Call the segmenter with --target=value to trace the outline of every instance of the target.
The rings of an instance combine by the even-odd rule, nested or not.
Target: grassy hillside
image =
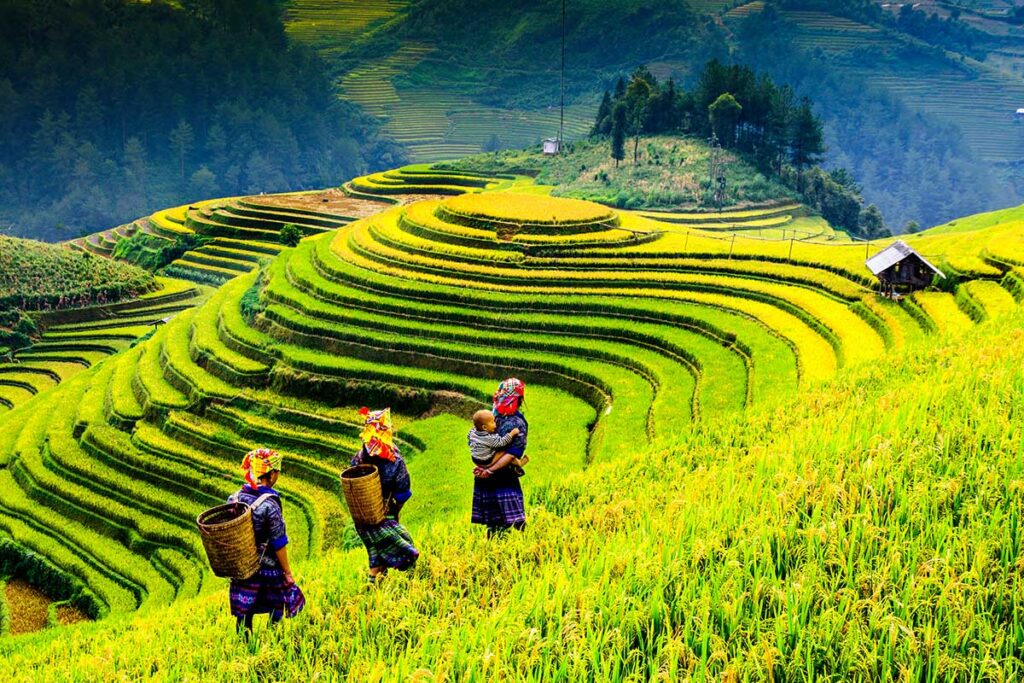
[[[560,6],[546,0],[518,4],[513,14],[499,3],[475,3],[471,8],[457,2],[379,3],[348,12],[345,4],[292,0],[286,13],[289,34],[316,47],[335,67],[339,96],[361,106],[384,123],[384,130],[405,146],[414,160],[422,162],[457,158],[481,151],[485,146],[524,147],[559,133],[559,57],[560,31],[554,22],[560,15]],[[707,46],[699,17],[683,3],[670,6],[643,0],[616,3],[588,2],[574,4],[570,9],[569,105],[565,117],[566,139],[575,139],[589,132],[599,97],[597,73],[603,78],[661,56],[664,49],[644,44],[641,37],[658,29],[662,34],[660,43],[676,55],[697,55],[697,42]],[[355,26],[361,27],[362,39],[352,40]]]
[[[627,160],[617,167],[610,154],[609,141],[585,139],[566,146],[562,155],[545,157],[537,147],[524,150],[511,150],[475,156],[437,165],[441,169],[451,169],[482,173],[529,173],[538,184],[554,186],[553,195],[585,199],[629,209],[715,208],[708,170],[711,150],[707,144],[690,138],[653,136],[642,139],[637,163],[633,164],[631,140]],[[730,151],[717,150],[728,185],[724,206],[787,202],[795,198],[795,194],[775,179],[769,179]]]
[[[0,642],[14,679],[139,677],[230,679],[295,678],[596,680],[704,675],[764,679],[820,674],[870,679],[903,669],[941,680],[949,671],[1018,673],[1015,573],[1019,433],[1005,427],[1020,398],[1014,378],[1024,283],[1024,230],[1016,212],[977,220],[977,230],[914,235],[914,246],[956,275],[947,291],[922,292],[897,304],[874,296],[862,264],[867,252],[885,245],[844,245],[832,235],[754,235],[758,210],[706,214],[631,212],[536,193],[521,179],[411,167],[355,180],[345,189],[361,202],[400,202],[361,219],[326,207],[343,226],[316,230],[272,260],[228,280],[202,305],[180,313],[146,340],[0,416],[0,570],[41,557],[51,592],[100,622]],[[240,455],[260,443],[286,452],[285,495],[293,557],[311,600],[307,613],[275,635],[246,646],[229,637],[223,582],[211,579],[194,528],[194,516],[235,489]],[[404,517],[425,553],[417,570],[366,593],[335,475],[358,445],[358,405],[393,406],[416,492]],[[472,480],[464,448],[467,412],[486,403],[496,381],[512,374],[528,382],[532,462],[526,478],[532,522],[526,534],[490,544],[465,527]],[[220,200],[169,212],[145,228],[213,236],[226,229],[248,250],[275,243],[279,231],[245,212],[299,211],[302,194],[257,209],[247,200]]]
[[[146,292],[154,286],[152,275],[139,268],[126,264],[103,259],[98,259],[54,245],[8,237],[0,237],[0,309],[14,307],[30,310],[71,307],[104,302],[112,302]]]

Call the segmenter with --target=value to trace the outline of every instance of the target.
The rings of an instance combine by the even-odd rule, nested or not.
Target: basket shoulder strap
[[[270,493],[264,493],[257,498],[250,506],[252,510],[256,510],[265,502],[270,499],[275,499],[279,498],[274,494]]]

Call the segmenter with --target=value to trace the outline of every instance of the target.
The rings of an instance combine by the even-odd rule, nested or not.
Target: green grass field
[[[809,238],[753,235],[792,206],[740,209],[721,214],[630,212],[538,194],[522,179],[413,166],[354,180],[347,188],[365,210],[376,196],[398,201],[365,218],[219,199],[152,219],[218,238],[192,255],[198,268],[244,264],[199,306],[181,312],[133,348],[59,380],[55,359],[0,373],[0,392],[38,391],[0,414],[0,559],[43,557],[54,596],[96,621],[0,640],[3,665],[11,680],[201,679],[206,680],[745,680],[1014,679],[1022,673],[1017,521],[1021,511],[1019,406],[1024,244],[1019,208],[966,220],[910,238],[920,252],[957,274],[955,286],[892,302],[875,296],[862,261],[886,243],[851,244],[824,232]],[[310,599],[306,612],[271,637],[261,630],[249,646],[231,637],[224,585],[208,571],[192,520],[239,485],[238,464],[246,449],[265,444],[286,453],[282,490],[299,580]],[[358,445],[358,405],[393,406],[415,494],[403,516],[424,554],[416,570],[368,591],[336,477]],[[526,380],[532,456],[526,479],[530,524],[527,532],[491,543],[468,524],[472,479],[464,442],[468,416],[507,375]],[[140,303],[118,321],[58,325],[42,351],[57,357],[128,338],[155,307]],[[287,215],[309,228],[296,248],[253,236],[279,229]]]

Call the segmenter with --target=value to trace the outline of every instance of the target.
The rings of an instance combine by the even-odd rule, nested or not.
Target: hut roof
[[[866,266],[876,276],[897,263],[911,256],[916,256],[935,273],[944,278],[945,274],[931,263],[904,241],[899,240],[876,254],[866,261]]]

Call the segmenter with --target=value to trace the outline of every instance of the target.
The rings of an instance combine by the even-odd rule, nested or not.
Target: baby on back
[[[512,455],[503,451],[516,439],[520,432],[518,428],[513,429],[503,436],[498,436],[495,418],[492,412],[487,410],[479,410],[473,416],[473,425],[468,434],[468,443],[472,460],[478,469],[477,475],[486,477],[508,466],[515,467],[517,476],[521,473],[521,466],[527,463],[528,458],[524,456],[521,460]]]

